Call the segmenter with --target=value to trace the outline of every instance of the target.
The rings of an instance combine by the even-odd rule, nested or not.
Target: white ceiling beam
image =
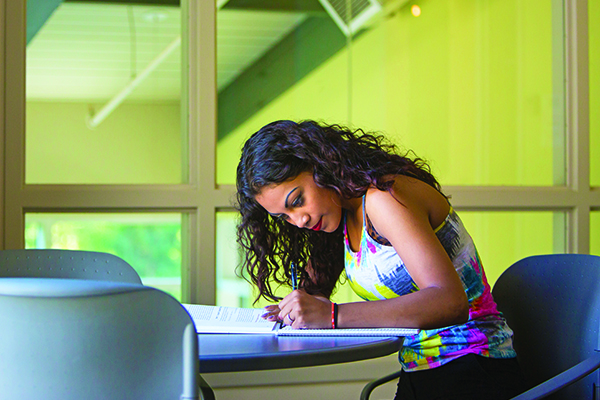
[[[153,71],[181,44],[181,36],[179,36],[174,40],[156,57],[132,80],[118,93],[102,107],[99,111],[88,116],[87,125],[90,129],[94,129],[132,93],[149,75]]]

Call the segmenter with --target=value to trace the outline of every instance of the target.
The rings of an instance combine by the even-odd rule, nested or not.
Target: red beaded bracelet
[[[338,308],[337,304],[332,302],[331,305],[332,305],[331,310],[331,315],[332,329],[336,329],[337,327],[337,320]]]

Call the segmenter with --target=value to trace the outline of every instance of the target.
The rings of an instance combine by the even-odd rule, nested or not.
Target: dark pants
[[[525,380],[516,358],[504,359],[496,359],[470,354],[452,361],[439,367],[426,370],[410,372],[402,372],[398,384],[395,400],[433,400],[437,399],[452,400],[503,400],[508,399],[526,390]]]

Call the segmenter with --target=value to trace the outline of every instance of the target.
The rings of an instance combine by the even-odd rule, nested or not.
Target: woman
[[[265,318],[281,320],[295,328],[413,327],[422,329],[418,335],[406,338],[400,356],[403,371],[398,386],[397,398],[505,399],[521,391],[522,379],[512,344],[512,333],[496,307],[474,244],[425,162],[397,154],[396,149],[381,136],[310,121],[276,121],[260,129],[245,143],[237,172],[238,203],[242,219],[238,229],[238,241],[246,252],[243,268],[264,298],[280,302],[266,308]],[[343,271],[355,292],[366,301],[335,305],[328,300]],[[299,288],[282,299],[275,296],[272,285],[290,284],[293,266],[298,266]]]

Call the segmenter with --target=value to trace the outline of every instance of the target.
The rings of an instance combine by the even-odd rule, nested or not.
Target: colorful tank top
[[[469,318],[465,324],[430,330],[421,330],[419,334],[405,338],[404,345],[399,355],[400,361],[405,371],[412,371],[435,368],[461,356],[470,353],[495,358],[511,358],[517,356],[512,346],[512,332],[497,309],[492,297],[482,265],[472,239],[465,229],[456,212],[451,208],[446,220],[434,231],[450,257],[461,280],[469,301]],[[399,256],[392,246],[381,244],[372,238],[367,231],[367,220],[365,212],[365,197],[363,197],[363,225],[360,246],[357,252],[352,251],[349,244],[346,226],[344,227],[345,253],[345,273],[354,292],[365,300],[380,300],[393,298],[419,290]]]

